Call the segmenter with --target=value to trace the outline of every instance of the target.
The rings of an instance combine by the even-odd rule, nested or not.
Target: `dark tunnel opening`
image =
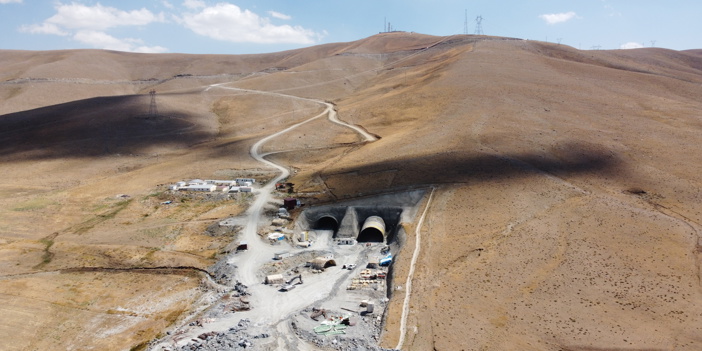
[[[334,217],[330,216],[324,216],[317,220],[315,223],[314,229],[323,230],[328,230],[337,231],[339,226],[338,222]]]
[[[359,235],[357,239],[358,242],[384,242],[384,235],[379,229],[370,227],[372,228],[367,228],[362,231]]]

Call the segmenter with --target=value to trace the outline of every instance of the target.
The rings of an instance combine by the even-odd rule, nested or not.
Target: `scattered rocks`
[[[231,285],[232,281],[232,277],[234,276],[237,266],[232,264],[228,263],[226,259],[218,261],[215,265],[208,269],[208,270],[212,275],[217,283],[224,285]]]
[[[229,226],[224,226],[219,223],[220,222],[216,222],[207,227],[204,233],[206,235],[214,237],[227,236],[232,236],[239,232],[243,227],[239,225]]]
[[[247,319],[242,319],[235,327],[231,327],[225,332],[209,332],[198,335],[196,339],[192,339],[191,343],[175,349],[174,351],[208,351],[231,350],[242,350],[255,348],[255,343],[251,340],[258,340],[268,338],[269,334],[265,333],[261,333],[253,336],[247,333],[247,330],[250,326],[251,322]]]
[[[234,290],[237,295],[235,296],[245,296],[250,295],[247,290],[249,288],[248,287],[237,280],[235,286],[234,285]],[[234,296],[234,292],[232,295]]]

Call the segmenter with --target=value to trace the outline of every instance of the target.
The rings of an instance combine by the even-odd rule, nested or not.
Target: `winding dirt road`
[[[271,199],[271,195],[276,183],[289,176],[290,172],[287,168],[265,159],[261,153],[262,146],[269,141],[302,125],[322,117],[326,115],[331,122],[351,129],[357,132],[369,143],[378,139],[360,127],[340,121],[333,105],[328,102],[279,93],[229,87],[222,84],[213,84],[204,91],[208,91],[212,88],[217,88],[237,91],[312,102],[324,105],[326,109],[321,113],[261,139],[251,147],[250,154],[256,160],[279,170],[281,174],[261,187],[254,202],[247,211],[247,222],[243,230],[243,239],[252,248],[247,254],[256,252],[256,257],[251,257],[241,261],[239,267],[237,276],[244,285],[252,285],[257,284],[256,271],[262,264],[269,260],[271,256],[266,253],[266,245],[260,242],[257,232],[263,208]]]

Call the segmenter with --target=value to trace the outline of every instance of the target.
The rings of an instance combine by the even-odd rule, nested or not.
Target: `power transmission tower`
[[[655,47],[656,40],[651,40],[650,43],[651,43],[651,47]]]
[[[156,91],[152,89],[149,93],[151,97],[150,107],[149,110],[149,115],[150,117],[154,117],[158,115],[158,112],[156,102]]]
[[[483,19],[481,15],[479,15],[476,19],[475,35],[482,35],[484,34],[482,28],[482,21]]]
[[[467,35],[468,33],[468,19],[467,8],[465,11],[464,28],[464,32],[463,34]]]

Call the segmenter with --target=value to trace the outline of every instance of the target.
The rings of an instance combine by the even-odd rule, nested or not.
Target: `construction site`
[[[262,217],[254,238],[244,238],[245,229],[236,237],[237,249],[216,264],[214,285],[208,302],[184,324],[168,332],[168,336],[153,346],[154,350],[204,350],[222,347],[246,347],[263,350],[288,347],[305,350],[322,347],[333,349],[379,349],[378,342],[386,316],[388,301],[393,293],[403,293],[401,283],[395,285],[392,280],[392,264],[406,239],[405,227],[416,221],[418,207],[426,194],[426,190],[413,190],[296,210],[293,219],[285,208],[281,197],[274,197],[267,207],[279,204],[279,211],[263,211],[276,214]],[[224,225],[245,221],[245,217],[229,218],[219,224]],[[238,325],[242,319],[246,321],[237,330],[221,329],[228,325]]]

